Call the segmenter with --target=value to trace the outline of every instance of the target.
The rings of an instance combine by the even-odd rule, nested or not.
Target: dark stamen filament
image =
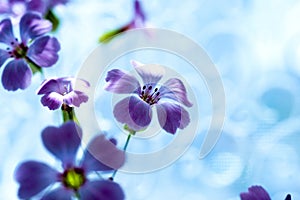
[[[152,90],[153,86],[151,85],[149,86],[148,87],[148,88],[145,86],[142,87],[142,90],[140,94],[140,98],[144,101],[150,105],[152,105],[158,102],[160,98],[159,99],[160,92],[158,92],[158,88],[155,88],[154,91]]]

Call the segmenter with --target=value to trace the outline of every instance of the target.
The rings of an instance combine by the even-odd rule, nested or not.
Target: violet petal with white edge
[[[12,29],[12,24],[10,19],[5,19],[0,22],[0,42],[4,43],[10,46],[11,46],[11,42],[14,42],[15,40],[15,39]]]
[[[57,181],[58,173],[58,172],[47,165],[43,163],[35,161],[26,161],[28,162],[21,163],[17,168],[15,172],[15,179],[20,185],[18,192],[18,196],[22,199],[28,199],[42,191],[47,187]]]
[[[9,62],[4,69],[2,75],[2,83],[5,89],[9,91],[15,91],[18,89],[26,89],[31,83],[32,72],[31,70],[25,62],[24,60],[20,59],[18,60],[14,60]]]
[[[178,128],[183,129],[189,124],[190,120],[189,114],[184,108],[179,105],[165,102],[166,103],[160,103],[156,105],[157,110],[157,114],[160,125],[163,129],[169,133],[174,134],[175,134]]]
[[[63,102],[63,96],[55,92],[51,92],[46,94],[41,98],[41,102],[43,106],[47,106],[50,110],[54,110],[59,109]]]
[[[109,170],[118,169],[124,164],[125,160],[125,152],[117,148],[114,143],[107,139],[105,137],[102,133],[93,138],[88,145],[85,151],[83,159],[81,164],[87,172],[88,171],[105,171]]]
[[[37,38],[29,48],[27,54],[28,57],[36,64],[41,67],[49,67],[53,65],[57,62],[58,58],[58,52],[60,49],[60,45],[57,39],[53,37],[48,36],[44,36],[44,37]]]
[[[162,78],[165,73],[165,72],[164,68],[160,65],[156,64],[143,64],[137,61],[132,60],[131,63],[132,65],[135,69],[142,79],[144,84],[155,84]]]
[[[122,71],[117,69],[113,69],[107,73],[106,81],[107,83],[104,89],[111,92],[121,94],[126,94],[134,92],[140,86],[138,80],[133,76]]]
[[[132,118],[130,114],[129,108],[130,100],[131,97],[127,97],[120,101],[114,106],[113,112],[115,119],[121,123],[126,124],[127,124],[130,129],[137,131],[144,129],[146,127],[138,125]],[[143,118],[147,122],[143,124],[149,125],[148,124],[150,123],[151,119],[149,116],[144,115]]]
[[[82,200],[124,200],[125,196],[123,191],[119,184],[116,183],[112,181],[106,180],[99,180],[101,181],[96,181],[88,182],[85,184],[79,189],[79,193]]]
[[[180,79],[176,78],[172,78],[172,79],[167,80],[159,90],[162,99],[163,98],[168,98],[184,104],[185,106],[190,107],[193,105],[188,99],[187,96],[187,92],[185,87],[183,83]]]

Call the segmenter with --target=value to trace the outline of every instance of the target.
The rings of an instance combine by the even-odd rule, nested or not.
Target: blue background
[[[131,200],[176,199],[196,200],[217,199],[239,199],[239,193],[247,190],[249,186],[257,184],[262,185],[267,189],[272,199],[283,199],[287,193],[291,193],[294,199],[300,199],[300,146],[299,102],[300,52],[300,2],[296,0],[252,0],[220,0],[216,1],[194,0],[178,1],[180,0],[164,1],[153,0],[151,1],[142,1],[147,17],[147,26],[171,29],[189,37],[203,47],[215,64],[221,75],[226,95],[226,117],[222,134],[215,148],[205,159],[198,160],[199,151],[203,140],[204,128],[209,123],[210,111],[205,109],[207,101],[202,101],[201,96],[197,97],[199,106],[204,108],[200,118],[199,134],[187,152],[172,165],[155,172],[144,174],[134,174],[118,173],[115,180],[123,186],[127,199]],[[40,137],[41,130],[49,125],[58,126],[61,122],[60,111],[53,112],[42,106],[36,93],[37,89],[44,77],[35,75],[29,88],[24,91],[8,92],[1,88],[0,93],[0,183],[1,199],[16,199],[18,185],[13,179],[14,168],[22,161],[30,159],[44,161],[53,166],[60,165],[43,147]],[[85,1],[73,0],[66,6],[57,7],[55,12],[61,19],[61,26],[55,35],[61,43],[60,60],[55,66],[44,71],[45,77],[75,75],[83,62],[97,45],[97,39],[104,32],[123,25],[132,18],[132,2],[128,0],[109,1],[93,0]],[[124,142],[115,130],[115,122],[111,115],[111,107],[105,108],[96,102],[103,131],[120,139],[120,148]],[[128,151],[151,151],[158,146],[144,145],[131,141]],[[171,141],[173,136],[162,133],[161,140]],[[173,65],[175,70],[181,66]],[[112,97],[107,92],[108,99]],[[123,68],[128,69],[129,64]]]

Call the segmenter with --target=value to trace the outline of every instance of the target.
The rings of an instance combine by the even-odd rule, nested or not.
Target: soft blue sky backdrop
[[[176,199],[184,200],[239,199],[239,193],[247,190],[248,185],[261,184],[268,190],[273,199],[283,200],[287,192],[292,194],[293,199],[300,199],[300,130],[299,122],[300,32],[299,20],[300,16],[300,2],[296,0],[234,0],[230,1],[222,0],[215,1],[201,0],[146,1],[142,2],[148,17],[147,26],[170,29],[186,35],[203,47],[214,62],[222,77],[226,95],[226,120],[221,138],[209,156],[202,160],[197,157],[210,116],[210,106],[207,102],[207,92],[202,84],[198,88],[192,80],[193,90],[203,92],[203,99],[199,93],[197,104],[204,109],[201,113],[199,133],[189,150],[174,164],[159,171],[142,175],[119,173],[115,178],[124,188],[127,198],[131,200]],[[35,75],[31,86],[26,91],[8,92],[1,87],[0,96],[0,183],[1,199],[17,199],[16,195],[18,186],[13,179],[14,168],[23,160],[31,159],[44,161],[54,166],[59,165],[43,147],[40,138],[41,131],[48,125],[59,125],[61,121],[59,111],[51,112],[39,103],[40,98],[35,93],[43,77]],[[132,5],[130,0],[105,1],[101,0],[71,0],[67,7],[59,7],[55,11],[61,19],[61,26],[56,35],[61,43],[60,61],[53,67],[45,70],[45,77],[75,75],[83,62],[97,45],[98,36],[107,31],[127,23],[132,17]],[[111,114],[111,107],[105,107],[97,103],[99,122],[108,135],[113,135],[119,139],[120,147],[124,142],[125,136],[118,132]],[[129,150],[134,152],[155,150],[172,140],[172,136],[163,133],[152,143],[146,140],[129,143]],[[171,66],[177,71],[182,69],[178,63]],[[157,54],[157,63],[164,59],[163,55]],[[126,64],[124,59],[124,69],[130,69],[129,62]],[[104,93],[107,99],[112,96],[108,93]],[[188,80],[188,71],[183,75]],[[138,55],[129,55],[130,59]],[[204,84],[200,78],[199,83]]]

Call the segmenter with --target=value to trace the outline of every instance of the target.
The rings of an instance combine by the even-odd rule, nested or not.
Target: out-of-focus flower
[[[54,8],[55,6],[60,5],[64,5],[68,3],[70,1],[68,0],[48,0],[48,8],[49,10]]]
[[[13,24],[17,24],[20,20],[23,15],[28,12],[36,12],[38,13],[46,19],[48,19],[52,24],[52,30],[54,31],[58,28],[60,21],[58,17],[54,14],[53,10],[57,5],[61,5],[65,4],[70,0],[8,0],[0,2],[0,14],[11,18]]]
[[[113,112],[116,119],[120,122],[126,124],[131,129],[136,131],[141,130],[148,126],[150,124],[152,117],[152,107],[156,105],[157,114],[160,125],[164,130],[172,134],[176,132],[177,128],[183,129],[190,123],[189,113],[180,105],[183,104],[188,107],[192,107],[192,103],[188,100],[185,86],[179,78],[171,78],[161,85],[158,84],[159,80],[164,76],[164,69],[162,66],[154,64],[142,64],[132,60],[132,64],[137,72],[143,80],[142,86],[137,79],[133,76],[118,69],[114,69],[108,72],[106,79],[107,83],[104,90],[119,94],[130,94],[130,95],[116,104]]]
[[[34,13],[27,13],[21,18],[20,25],[20,41],[13,34],[11,19],[5,19],[0,22],[0,43],[3,43],[6,48],[0,49],[0,66],[2,66],[5,62],[9,60],[3,71],[2,78],[2,83],[5,89],[12,91],[19,89],[25,89],[30,85],[31,81],[32,73],[36,70],[40,69],[40,67],[49,67],[55,64],[58,59],[58,52],[60,49],[60,44],[56,38],[43,35],[51,30],[52,24],[47,20],[42,19],[40,16]]]
[[[240,195],[241,200],[271,200],[270,196],[269,195],[266,191],[262,186],[250,186],[252,187],[248,188],[248,192],[242,193]]]
[[[82,159],[76,163],[76,154],[80,145],[82,132],[81,128],[73,122],[68,122],[59,127],[48,127],[43,130],[42,135],[43,143],[47,150],[53,154],[58,159],[62,162],[62,173],[43,163],[36,161],[27,161],[20,164],[15,171],[15,179],[20,185],[18,192],[19,199],[28,199],[39,194],[44,196],[40,199],[46,200],[57,199],[71,200],[75,196],[80,197],[81,200],[88,200],[92,199],[99,200],[120,200],[124,199],[124,194],[120,186],[116,183],[109,180],[89,177],[94,171],[109,171],[121,167],[124,162],[124,152],[116,148],[114,143],[108,140],[102,135],[98,135],[88,144],[87,148],[84,152]],[[105,161],[105,164],[99,161]]]
[[[27,12],[37,12],[43,15],[45,15],[48,11],[53,9],[55,6],[60,5],[66,4],[69,0],[8,0],[4,1],[1,1],[0,6],[0,14],[5,14],[10,15],[13,17],[20,17]]]
[[[110,41],[113,37],[121,33],[131,29],[139,28],[143,28],[145,24],[146,18],[145,12],[144,11],[139,0],[135,0],[134,3],[134,15],[131,21],[127,24],[119,28],[109,31],[105,33],[99,38],[99,42],[105,43]]]
[[[47,1],[45,0],[5,0],[7,1],[2,1],[1,4],[0,14],[5,14],[12,17],[12,18],[19,19],[27,12],[37,12],[43,14],[46,12],[47,6]],[[17,23],[20,20],[16,20]]]
[[[81,103],[89,101],[88,100],[88,96],[83,92],[85,91],[74,90],[75,85],[75,81],[78,87],[78,88],[83,90],[88,89],[90,85],[89,84],[88,82],[82,79],[78,79],[70,77],[64,77],[62,78],[52,78],[45,81],[44,81],[40,87],[37,92],[38,95],[44,95],[41,99],[41,103],[45,106],[47,106],[50,110],[54,110],[60,108],[63,104],[68,106],[71,107],[75,107],[73,106],[79,107]]]
[[[291,200],[292,199],[290,194],[288,194],[285,199],[286,200]]]

